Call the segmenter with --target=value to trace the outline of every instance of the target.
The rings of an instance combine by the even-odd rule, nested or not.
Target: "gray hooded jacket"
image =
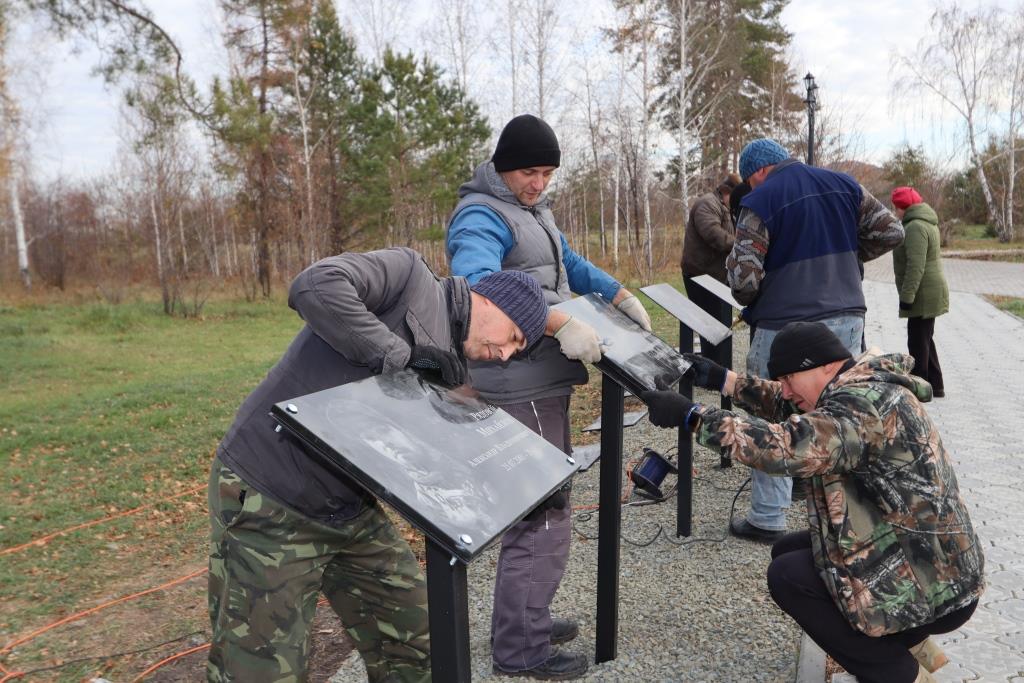
[[[461,356],[470,316],[470,290],[464,277],[438,279],[418,253],[404,247],[360,254],[352,252],[318,261],[297,276],[290,287],[289,304],[307,323],[263,381],[244,402],[217,452],[223,462],[258,491],[314,520],[334,525],[358,514],[370,497],[360,486],[320,461],[318,456],[284,431],[275,432],[276,423],[268,414],[274,403],[405,367],[413,345],[424,344],[452,350]]]
[[[548,304],[553,305],[570,299],[572,295],[563,261],[561,236],[546,198],[531,208],[521,204],[495,169],[491,161],[477,167],[472,179],[460,187],[458,194],[460,199],[451,216],[448,225],[467,207],[483,205],[494,211],[508,227],[513,236],[514,245],[501,262],[502,270],[520,270],[530,274],[540,283]],[[570,394],[573,385],[587,383],[587,370],[581,362],[570,360],[561,353],[558,342],[550,337],[544,337],[527,352],[505,362],[471,362],[469,366],[474,386],[486,400],[499,405]]]

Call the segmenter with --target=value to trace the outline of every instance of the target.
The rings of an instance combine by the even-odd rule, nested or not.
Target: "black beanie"
[[[771,379],[776,380],[782,376],[822,366],[833,361],[850,359],[852,355],[849,351],[829,328],[821,322],[792,322],[785,325],[772,341],[768,363],[768,372]]]
[[[560,163],[560,150],[557,138],[552,128],[538,117],[528,114],[524,114],[514,118],[506,124],[499,137],[492,159],[496,171],[502,172],[538,166],[551,166],[558,167]]]

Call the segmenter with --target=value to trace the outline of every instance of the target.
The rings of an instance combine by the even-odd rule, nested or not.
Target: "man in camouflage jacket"
[[[822,323],[793,322],[784,327],[772,344],[768,370],[774,381],[738,375],[698,356],[687,356],[694,364],[694,384],[730,395],[751,417],[694,403],[672,391],[648,392],[641,397],[649,405],[651,421],[662,427],[686,426],[705,446],[723,448],[734,460],[775,476],[795,476],[809,479],[807,502],[809,530],[786,535],[774,545],[767,580],[773,598],[816,642],[858,680],[897,683],[933,680],[929,673],[946,661],[927,635],[952,631],[970,619],[983,588],[983,555],[960,494],[952,463],[922,402],[931,400],[931,386],[908,372],[913,360],[905,354],[877,355],[870,350],[854,361],[839,339]]]

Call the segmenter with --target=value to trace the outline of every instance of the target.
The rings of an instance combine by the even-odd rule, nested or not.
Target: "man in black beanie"
[[[662,427],[684,427],[694,432],[700,444],[726,451],[733,459],[772,476],[797,476],[809,481],[808,508],[809,529],[781,536],[773,545],[766,579],[772,597],[830,656],[863,683],[932,683],[932,673],[948,661],[928,635],[952,632],[971,618],[984,587],[982,550],[959,492],[953,464],[922,402],[931,401],[932,387],[909,372],[914,360],[907,354],[878,355],[871,350],[854,360],[841,341],[824,323],[793,322],[783,327],[771,345],[768,367],[772,380],[737,375],[701,356],[686,354],[693,364],[694,384],[729,395],[749,416],[694,403],[675,391],[648,391],[640,397],[648,404],[651,422]]]
[[[561,161],[557,135],[545,121],[527,113],[510,120],[500,134],[492,159],[478,166],[472,179],[459,189],[459,201],[448,224],[447,245],[452,274],[466,277],[471,284],[493,272],[511,269],[527,272],[539,281],[549,306],[565,301],[575,294],[599,293],[648,331],[651,321],[638,299],[611,277],[572,250],[557,226],[545,192]],[[494,673],[554,680],[580,677],[587,671],[589,658],[584,653],[571,653],[554,646],[576,637],[579,628],[573,620],[551,617],[550,606],[567,564],[571,531],[571,510],[563,492],[504,534],[498,565],[492,621]],[[478,362],[470,364],[472,383],[485,399],[499,406],[566,453],[570,453],[569,404],[574,385],[586,383],[588,376],[582,361],[595,362],[601,358],[600,339],[589,325],[553,309],[547,318],[546,336],[525,354],[506,363]]]

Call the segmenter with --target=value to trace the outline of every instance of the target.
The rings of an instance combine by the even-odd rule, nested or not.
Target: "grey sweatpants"
[[[519,671],[532,668],[544,662],[550,654],[550,638],[552,625],[550,606],[567,565],[571,533],[571,504],[561,510],[549,509],[533,519],[519,522],[503,535],[496,576],[492,618],[493,662],[505,671]],[[565,453],[570,453],[570,433],[568,412],[570,396],[563,396],[501,406],[504,410]]]

